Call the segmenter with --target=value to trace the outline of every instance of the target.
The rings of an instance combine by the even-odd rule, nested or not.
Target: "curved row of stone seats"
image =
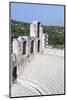
[[[18,70],[19,72],[18,77],[20,77],[23,72],[24,71],[27,66],[28,68],[28,66],[33,59],[34,59],[34,55],[33,54],[29,56],[25,56],[21,58],[22,59],[17,61],[19,61],[17,64],[18,68],[19,66]],[[19,59],[19,57],[17,58]]]
[[[49,55],[41,54],[37,53],[39,54],[35,55],[34,59],[30,62],[22,74],[20,75],[19,80],[21,80],[21,85],[18,84],[18,82],[12,86],[11,90],[12,96],[28,96],[41,95],[45,95],[60,94],[64,94],[64,57],[62,56]]]
[[[31,85],[30,82],[26,81],[25,81],[18,79],[16,84],[13,85],[11,89],[11,97],[25,96],[32,96],[37,95],[41,95],[39,91],[38,92],[36,88],[33,88],[35,87]]]
[[[61,49],[51,48],[48,47],[44,49],[44,54],[45,54],[48,55],[46,54],[57,56],[64,56],[64,50]]]

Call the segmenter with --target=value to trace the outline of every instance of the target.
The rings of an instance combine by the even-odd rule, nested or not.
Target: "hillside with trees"
[[[64,27],[58,26],[44,26],[43,24],[43,33],[47,33],[49,37],[48,36],[49,42],[48,40],[49,44],[50,45],[56,48],[64,48],[64,40],[65,42],[64,37]],[[21,22],[19,21],[11,20],[11,44],[13,39],[13,38],[17,38],[19,36],[24,36],[22,35],[26,36],[29,36],[30,34],[30,23]]]

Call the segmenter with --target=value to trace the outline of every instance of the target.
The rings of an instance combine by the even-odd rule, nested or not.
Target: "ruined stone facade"
[[[35,54],[39,53],[43,53],[44,48],[45,44],[43,43],[46,43],[45,38],[45,36],[43,34],[43,28],[40,22],[34,21],[33,21],[31,25],[30,23],[30,36],[20,36],[16,39],[13,39],[13,48],[12,57],[15,58],[15,61],[12,61],[16,64],[14,66],[13,64],[12,70],[12,72],[15,66],[17,71],[17,76],[20,77],[21,70],[25,70],[24,69],[27,63],[31,61]]]

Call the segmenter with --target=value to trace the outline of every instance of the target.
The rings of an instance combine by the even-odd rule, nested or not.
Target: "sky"
[[[42,5],[38,4],[40,5],[34,4],[30,4],[16,3],[11,3],[11,19],[13,19],[19,21],[32,23],[33,19],[34,20],[40,21],[43,25],[46,25],[51,26],[49,25],[58,26],[64,26],[64,6],[63,5],[61,6],[57,5],[59,6],[55,5]]]

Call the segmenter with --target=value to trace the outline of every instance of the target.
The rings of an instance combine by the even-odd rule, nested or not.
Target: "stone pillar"
[[[41,24],[40,29],[40,52],[44,53],[43,52],[44,50],[43,43],[43,28]]]
[[[13,53],[15,53],[17,56],[19,54],[18,47],[18,43],[17,39],[13,39],[13,45],[12,43]]]
[[[29,48],[29,40],[27,38],[26,43],[26,55],[28,55],[29,51],[28,52]]]

